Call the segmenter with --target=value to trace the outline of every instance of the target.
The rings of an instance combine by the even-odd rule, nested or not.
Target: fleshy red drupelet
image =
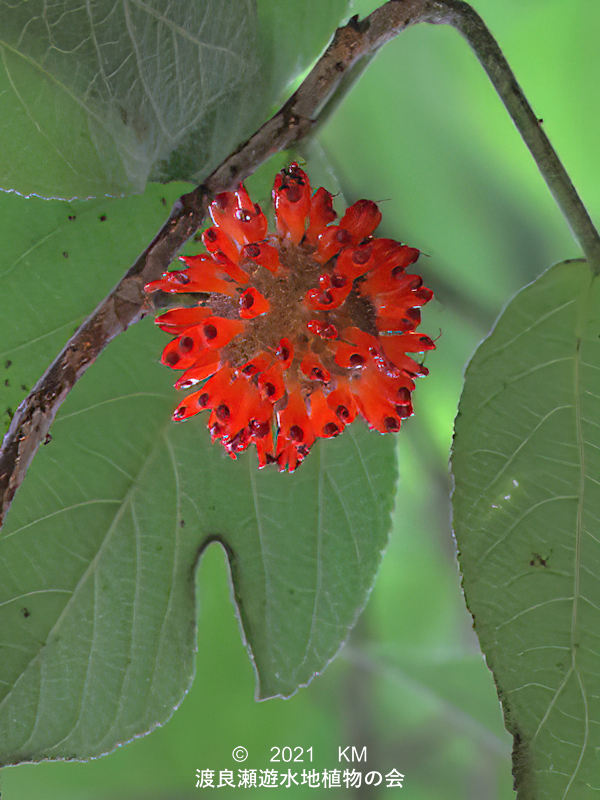
[[[321,187],[312,196],[308,176],[295,162],[276,176],[273,192],[277,234],[267,233],[267,219],[257,204],[253,204],[242,184],[237,191],[217,194],[209,209],[213,224],[201,236],[209,254],[181,257],[187,268],[168,272],[145,287],[146,291],[201,293],[196,306],[172,309],[156,317],[157,326],[175,338],[163,349],[162,362],[172,368],[184,371],[175,384],[179,390],[202,384],[178,405],[172,417],[178,422],[210,408],[208,427],[213,441],[219,439],[232,459],[254,442],[260,467],[275,461],[281,470],[294,471],[307,455],[316,438],[335,437],[360,414],[371,428],[383,433],[399,431],[402,420],[412,414],[411,394],[415,379],[429,371],[409,355],[435,348],[432,339],[415,331],[420,321],[420,308],[433,297],[418,275],[405,272],[418,258],[419,251],[391,239],[372,237],[382,217],[376,203],[360,199],[348,209],[337,225],[331,194]]]

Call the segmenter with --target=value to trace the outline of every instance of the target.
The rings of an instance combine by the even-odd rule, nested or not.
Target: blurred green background
[[[510,737],[505,733],[493,681],[480,654],[461,595],[450,524],[448,454],[465,363],[510,296],[554,262],[580,254],[522,142],[468,46],[450,29],[421,25],[401,35],[379,54],[312,145],[318,164],[311,174],[324,178],[330,168],[349,202],[364,196],[380,202],[384,217],[380,235],[395,237],[421,249],[420,271],[437,296],[424,313],[423,330],[439,339],[437,351],[427,358],[432,375],[418,384],[415,415],[398,438],[400,479],[391,539],[371,599],[350,640],[324,674],[288,701],[254,702],[254,674],[241,639],[229,593],[227,567],[217,544],[207,551],[197,576],[199,621],[196,681],[168,725],[104,758],[85,764],[46,763],[4,769],[0,786],[4,800],[98,800],[105,798],[163,800],[198,796],[194,770],[232,768],[231,749],[244,744],[251,753],[244,767],[267,768],[271,746],[313,746],[314,762],[293,767],[337,768],[337,747],[352,744],[368,747],[368,768],[385,773],[394,768],[405,774],[404,789],[311,790],[307,787],[251,791],[254,797],[279,793],[291,798],[318,792],[327,796],[407,797],[411,800],[479,800],[511,797]],[[592,215],[599,220],[598,113],[600,6],[590,0],[574,0],[567,6],[559,0],[478,0],[475,4],[499,42]],[[355,13],[368,13],[377,3],[355,2]],[[242,790],[220,789],[216,796],[232,796]]]

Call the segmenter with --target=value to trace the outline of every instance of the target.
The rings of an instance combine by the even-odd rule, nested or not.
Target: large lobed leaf
[[[234,464],[219,446],[212,446],[202,418],[175,426],[169,416],[178,399],[171,387],[174,375],[157,362],[165,338],[147,319],[114,341],[71,393],[52,429],[52,440],[41,448],[12,506],[0,543],[0,763],[98,755],[168,719],[192,681],[195,641],[194,575],[198,557],[209,542],[219,540],[227,551],[242,629],[257,672],[259,698],[290,694],[324,668],[346,637],[369,592],[387,537],[395,478],[394,441],[354,424],[345,435],[317,446],[295,475],[257,470],[255,453],[247,453]],[[23,254],[3,280],[6,374],[23,374],[27,363],[47,360],[58,329],[63,337],[75,310],[87,311],[84,291],[102,293],[111,274],[123,271],[114,249],[143,245],[144,214],[162,206],[160,189],[152,186],[143,198],[104,202],[101,222],[97,204],[26,201],[14,196],[0,197],[4,220],[35,215],[39,238],[24,245],[36,258]],[[83,261],[64,257],[65,239],[76,224],[97,269],[82,269]],[[17,331],[24,316],[23,292],[31,309],[25,334]],[[44,308],[51,290],[51,315],[34,311]]]
[[[347,9],[347,0],[306,0],[296,9],[268,0],[230,0],[197,0],[173,3],[168,0],[95,0],[85,3],[63,0],[49,4],[42,0],[0,0],[0,142],[0,188],[50,197],[82,197],[143,191],[147,180],[200,180],[254,131],[280,99],[281,90],[319,54]]]
[[[455,430],[453,465],[455,479],[454,522],[466,597],[482,647],[497,684],[508,728],[514,736],[514,772],[519,798],[585,798],[595,796],[600,788],[597,753],[600,746],[600,532],[600,294],[598,280],[585,262],[561,262],[517,295],[501,316],[492,334],[480,347],[469,366]]]

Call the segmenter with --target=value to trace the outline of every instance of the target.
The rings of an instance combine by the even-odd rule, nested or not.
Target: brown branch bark
[[[353,68],[410,25],[422,22],[453,25],[464,35],[474,49],[532,153],[540,170],[586,255],[600,268],[600,239],[566,172],[539,124],[495,41],[476,12],[461,0],[390,0],[360,22],[356,16],[345,26],[337,29],[329,46],[299,88],[278,112],[192,192],[181,197],[173,207],[170,217],[119,283],[80,327],[16,411],[0,451],[0,526],[40,444],[45,438],[60,406],[77,381],[112,339],[144,316],[143,286],[163,273],[187,239],[195,233],[204,220],[210,201],[217,192],[233,189],[271,155],[304,137],[313,129],[321,114],[331,107]]]

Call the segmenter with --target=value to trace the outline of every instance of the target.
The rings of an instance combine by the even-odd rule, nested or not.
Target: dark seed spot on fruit
[[[384,423],[385,427],[388,432],[397,432],[400,428],[400,422],[397,418],[389,416],[385,418]]]
[[[241,295],[241,304],[242,308],[246,309],[250,309],[254,305],[255,299],[252,293],[248,292]]]
[[[336,234],[335,237],[338,242],[342,244],[347,244],[351,238],[350,234],[347,230],[343,229],[339,229]]]
[[[364,357],[358,353],[354,353],[349,357],[349,362],[350,366],[354,367],[358,367],[364,365],[365,361]]]
[[[165,362],[171,366],[175,366],[179,362],[180,358],[179,354],[173,350],[168,352],[165,356]]]
[[[294,203],[298,202],[300,200],[302,193],[300,188],[297,184],[292,184],[287,187],[286,191],[286,195],[289,202]]]
[[[175,411],[173,415],[174,420],[175,419],[180,419],[184,417],[186,412],[186,406],[179,406]]]
[[[345,421],[349,419],[350,413],[347,407],[342,404],[339,404],[336,410],[336,414],[341,420]]]
[[[217,239],[217,235],[216,231],[212,228],[208,228],[205,232],[205,236],[206,240],[212,243],[216,241]]]
[[[256,244],[248,244],[245,248],[245,252],[247,256],[251,258],[257,258],[260,254],[260,247]]]
[[[270,382],[267,382],[263,384],[264,391],[267,397],[272,397],[276,392],[276,388],[274,384]]]
[[[401,405],[406,405],[410,403],[410,391],[405,387],[401,387],[397,393],[397,402]]]
[[[231,416],[229,407],[225,404],[221,404],[216,408],[215,412],[218,419],[223,422],[228,420]]]
[[[339,433],[339,429],[337,425],[333,422],[328,422],[323,428],[323,433],[327,436],[333,436]]]
[[[289,438],[293,441],[297,442],[301,442],[304,437],[304,433],[301,427],[297,425],[291,425],[289,432]]]
[[[331,278],[331,285],[335,288],[340,288],[346,285],[347,280],[345,276],[340,274],[333,274]]]
[[[179,349],[181,353],[186,354],[190,352],[194,347],[194,342],[193,338],[189,336],[185,336],[180,339],[179,344]]]
[[[206,407],[208,405],[209,401],[209,395],[206,391],[200,395],[199,396],[197,402],[198,406],[202,407]]]
[[[217,336],[217,329],[213,324],[209,324],[204,326],[204,335],[207,340],[210,341],[214,340]]]
[[[277,354],[282,361],[284,361],[288,360],[290,353],[289,349],[285,346],[281,346],[277,352]]]

